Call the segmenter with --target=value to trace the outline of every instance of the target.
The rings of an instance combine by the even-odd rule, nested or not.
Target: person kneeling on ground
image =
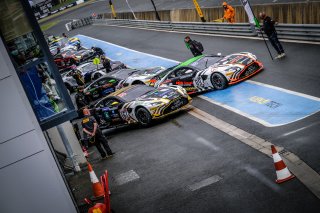
[[[259,15],[260,19],[263,20],[263,25],[261,29],[264,31],[273,47],[274,47],[278,54],[279,55],[275,57],[275,59],[279,59],[285,57],[286,55],[282,46],[278,39],[276,30],[274,24],[275,26],[275,21],[273,20],[268,16],[266,16],[265,12],[260,12]]]
[[[192,39],[188,36],[186,36],[184,40],[185,43],[187,48],[191,51],[194,57],[201,55],[202,55],[203,49],[203,47],[201,43],[194,40],[190,40]]]
[[[112,157],[114,153],[113,153],[108,144],[108,142],[98,125],[97,121],[92,117],[90,111],[86,106],[83,110],[84,118],[83,118],[81,123],[83,128],[84,135],[84,139],[88,139],[89,138],[90,143],[93,143],[96,147],[100,153],[100,154],[103,160],[109,157]],[[105,152],[103,149],[101,146],[102,143],[103,148],[104,146]],[[107,155],[106,156],[105,150],[107,153]]]

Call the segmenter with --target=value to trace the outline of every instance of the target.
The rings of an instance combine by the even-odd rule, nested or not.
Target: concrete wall
[[[0,134],[0,183],[1,187],[0,200],[0,213],[21,212],[30,212],[37,213],[44,212],[49,213],[64,212],[68,213],[77,212],[71,198],[48,145],[38,123],[15,70],[11,62],[1,39],[0,40],[0,115],[1,119]]]
[[[307,24],[320,24],[320,2],[308,2],[304,3],[277,4],[263,5],[253,5],[252,8],[257,17],[260,11],[264,11],[270,16],[276,20],[280,23]],[[176,10],[158,11],[162,21],[190,22],[200,22],[201,20],[197,14],[195,9],[178,9]],[[202,8],[203,14],[207,21],[212,21],[217,19],[223,17],[223,11],[222,7],[217,7],[215,8]],[[235,6],[236,14],[236,22],[248,22],[247,16],[242,6]],[[155,14],[152,10],[147,12],[135,12],[137,19],[146,20],[156,20]],[[133,19],[132,13],[117,13],[117,19]],[[105,17],[112,18],[110,14],[106,14]]]
[[[64,123],[60,125],[62,125],[69,143],[72,149],[79,164],[86,164],[86,158],[85,158],[79,142],[73,130],[73,126],[70,122],[66,122]],[[47,130],[48,133],[54,149],[62,153],[67,154],[67,152],[63,143],[60,135],[57,129],[57,127],[53,127],[53,128]]]

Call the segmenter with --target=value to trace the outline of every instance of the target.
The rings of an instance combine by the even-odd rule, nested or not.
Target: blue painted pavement
[[[320,111],[320,101],[283,91],[276,88],[270,88],[263,85],[259,85],[249,82],[243,82],[234,86],[231,86],[224,90],[209,92],[202,95],[203,96],[222,106],[226,105],[230,109],[234,111],[241,111],[238,113],[242,114],[267,126],[275,126],[284,125],[299,120],[317,112]]]
[[[215,104],[219,105],[249,118],[269,127],[283,125],[302,119],[315,113],[320,111],[320,99],[318,98],[274,87],[251,81],[247,81],[236,85],[231,86],[224,90],[208,92],[200,97],[205,99]],[[87,47],[96,46],[102,48],[106,54],[110,59],[120,61],[133,68],[142,68],[158,66],[169,67],[174,66],[180,62],[136,51],[97,39],[81,35],[76,35],[81,41],[83,46]]]
[[[179,62],[151,55],[133,50],[123,47],[107,42],[89,37],[82,35],[76,35],[75,37],[79,38],[81,42],[82,46],[89,48],[93,46],[100,47],[105,53],[107,57],[114,61],[120,61],[126,64],[127,66],[135,68],[147,68],[153,66],[162,66],[168,68],[178,64]]]

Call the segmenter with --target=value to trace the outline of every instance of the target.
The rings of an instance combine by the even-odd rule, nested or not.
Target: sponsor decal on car
[[[102,94],[103,92],[103,95],[108,94],[114,91],[114,88],[109,88],[104,90],[103,90]]]
[[[128,94],[124,92],[117,95],[120,97],[123,97],[127,95]]]
[[[179,85],[191,85],[194,83],[191,81],[177,81],[176,84]]]
[[[184,88],[187,92],[192,91],[198,90],[196,88],[196,87],[186,87]]]

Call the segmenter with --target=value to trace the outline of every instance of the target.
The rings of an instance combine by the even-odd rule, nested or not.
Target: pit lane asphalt
[[[320,203],[301,184],[298,180],[291,181],[279,187],[272,182],[275,176],[272,161],[266,157],[197,119],[187,114],[183,113],[148,129],[129,129],[125,131],[109,132],[112,136],[111,145],[115,151],[119,153],[115,158],[98,167],[102,171],[107,166],[113,178],[118,174],[133,169],[140,175],[140,180],[121,186],[114,186],[112,199],[115,209],[119,209],[123,212],[132,212],[137,209],[141,212],[280,212],[288,211],[293,212],[318,212]],[[202,42],[205,47],[207,53],[221,52],[225,54],[241,51],[253,51],[264,64],[266,68],[263,72],[256,76],[252,80],[315,96],[320,97],[319,83],[320,75],[316,70],[320,66],[319,57],[319,46],[302,44],[284,43],[288,56],[285,60],[277,61],[271,61],[262,41],[241,39],[192,35],[192,38]],[[319,130],[319,113],[297,122],[284,126],[268,128],[235,113],[195,97],[192,105],[248,132],[270,141],[275,144],[283,146],[288,150],[296,154],[316,171],[320,172],[318,139],[320,135]],[[191,57],[183,43],[184,34],[180,34],[114,27],[89,26],[69,32],[70,36],[78,34],[86,35],[140,51],[181,61]],[[192,193],[185,188],[189,185],[214,175],[218,175],[224,179],[216,183]],[[61,34],[63,27],[58,25],[49,30],[54,34]],[[197,142],[196,137],[202,137],[206,143]],[[285,134],[304,127],[308,127],[289,135]],[[300,209],[301,205],[310,209]]]

